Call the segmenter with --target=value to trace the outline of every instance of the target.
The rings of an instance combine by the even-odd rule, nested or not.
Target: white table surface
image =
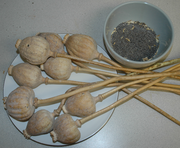
[[[91,1],[78,0],[74,1],[70,0],[63,1],[57,0],[38,0],[34,1],[30,0],[18,0],[14,1],[10,0],[1,0],[0,7],[0,51],[0,98],[3,98],[3,86],[8,67],[16,56],[15,42],[19,39],[34,35],[38,32],[74,33],[79,33],[88,35],[94,38],[99,46],[105,49],[103,41],[103,26],[106,18],[112,9],[126,0],[89,0]],[[102,130],[99,131],[96,135],[81,143],[67,147],[74,148],[101,148],[99,147],[108,148],[158,148],[180,148],[180,127],[152,109],[133,98],[131,100],[116,108],[112,117]],[[16,129],[9,119],[4,109],[2,100],[1,99],[0,108],[0,147],[7,148],[17,148],[21,147],[26,148],[45,148],[50,147],[39,144],[30,140],[26,140],[22,134]],[[180,26],[179,28],[180,20],[180,0],[145,0],[161,8],[170,17],[174,27],[175,36],[174,41],[173,48],[166,60],[177,58],[180,56]],[[172,93],[153,91],[147,91],[140,94],[143,97],[156,105],[180,121],[180,97]],[[167,81],[174,84],[180,84],[178,81]]]

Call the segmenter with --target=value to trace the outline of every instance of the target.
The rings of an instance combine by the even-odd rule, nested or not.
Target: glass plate
[[[110,118],[113,113],[114,109],[113,109],[108,112],[82,125],[79,129],[81,133],[81,137],[79,141],[77,143],[81,142],[89,138],[95,134],[100,130],[103,128]],[[41,84],[41,85],[34,89],[35,95],[38,99],[44,99],[62,94],[64,94],[70,87],[74,87],[76,85],[70,85],[60,84],[62,85],[55,84],[57,85],[49,84],[50,85]],[[103,80],[93,74],[83,73],[78,73],[72,72],[70,77],[69,80],[73,80],[87,82],[93,82],[99,81]],[[53,143],[52,139],[49,133],[44,135],[36,136],[31,136],[31,138],[30,139],[38,143],[53,146],[64,146],[66,145],[59,142]],[[11,76],[10,77],[7,73],[6,76],[4,84],[4,97],[8,96],[12,91],[18,87],[18,86]],[[96,104],[96,109],[97,111],[117,101],[118,96],[118,92],[117,92],[107,98],[103,101]],[[9,116],[10,119],[16,128],[22,133],[22,131],[26,128],[27,122],[21,122],[16,120]],[[45,109],[51,112],[58,108],[59,104],[59,103],[47,106],[39,107],[35,110],[35,112],[41,109]],[[96,96],[112,89],[114,88],[112,87],[108,87],[110,88],[105,88],[96,90],[91,93],[94,96]],[[14,66],[16,65],[23,62],[19,55],[17,55],[17,57],[13,60],[14,61],[10,64]],[[99,46],[97,46],[97,48],[98,52],[103,53],[103,55],[109,58],[109,57],[105,51]],[[116,71],[107,69],[101,67],[101,69],[100,70],[106,71],[109,72],[116,73]],[[99,67],[90,65],[92,66],[90,67],[94,69],[99,69]],[[42,75],[45,77],[49,77],[45,74],[42,70]],[[79,118],[74,116],[73,116],[74,121]],[[65,34],[58,34],[63,38]],[[65,50],[66,52],[66,47]]]

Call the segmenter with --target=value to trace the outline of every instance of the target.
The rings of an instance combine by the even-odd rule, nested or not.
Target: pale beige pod
[[[18,51],[23,59],[28,62],[35,65],[39,65],[45,62],[49,56],[50,54],[50,48],[49,44],[43,37],[39,36],[30,36],[32,37],[27,37],[22,40],[18,39],[15,46],[18,50]]]
[[[83,92],[76,94],[72,96],[67,99],[65,105],[64,104],[63,109],[64,113],[67,113],[74,116],[83,117],[93,114],[96,110],[96,101],[90,93],[89,91],[84,91],[86,92]]]
[[[35,110],[35,106],[34,108],[33,104],[35,96],[34,92],[31,88],[24,86],[20,86],[11,92],[8,96],[3,99],[4,107],[7,111],[8,114],[15,119],[21,121],[26,121],[31,117]]]
[[[18,85],[23,86],[27,86],[32,88],[36,88],[38,86],[43,83],[45,78],[42,76],[40,68],[38,66],[32,65],[28,63],[21,63],[14,66],[12,64],[8,69],[8,74],[13,77],[13,78]]]
[[[40,36],[47,40],[50,46],[50,50],[54,52],[63,53],[65,53],[64,48],[64,43],[63,45],[61,36],[57,35],[59,34],[48,32],[42,32],[38,33],[35,35]]]
[[[27,124],[27,126],[25,130],[23,130],[23,135],[24,133],[25,138],[29,139],[32,136],[36,136],[48,133],[51,131],[52,131],[54,123],[54,118],[55,114],[54,113],[50,113],[50,112],[44,109],[42,109],[40,110],[33,114],[33,115],[29,120]]]
[[[97,51],[97,44],[94,39],[89,36],[81,34],[74,34],[70,36],[69,34],[66,34],[63,40],[63,44],[64,43],[69,54],[75,56],[85,59],[90,60],[94,60],[92,59],[98,58],[99,54]]]
[[[108,58],[101,53],[98,52],[97,48],[97,44],[93,38],[87,35],[79,34],[74,34],[70,36],[69,34],[66,34],[63,40],[63,44],[64,43],[69,54],[73,56],[76,56],[83,59],[90,60],[90,61],[94,59],[98,59],[100,61],[104,61],[112,65],[118,67],[122,67],[119,64]]]
[[[78,125],[76,123],[69,114],[63,114],[61,115],[56,119],[54,124],[53,131],[50,132],[50,134],[52,138],[53,142],[57,142],[58,141],[65,144],[72,144],[79,140],[80,139],[80,135],[81,135],[79,130],[78,129]]]
[[[102,71],[93,69],[89,69],[83,68],[77,66],[73,66],[71,60],[67,58],[58,57],[54,58],[50,57],[45,63],[40,65],[41,70],[44,70],[48,76],[49,75],[52,78],[58,80],[67,80],[70,76],[73,71],[77,73],[78,72],[93,73],[97,74],[97,73],[106,75],[111,76],[119,76],[119,75]]]
[[[52,58],[52,57],[48,59],[45,63],[41,65],[41,69],[45,71],[47,75],[48,75],[54,79],[59,80],[67,80],[70,76],[73,68],[72,67],[72,63],[70,59],[58,57],[54,58]]]

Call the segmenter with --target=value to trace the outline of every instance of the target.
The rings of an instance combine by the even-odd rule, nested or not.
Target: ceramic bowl
[[[142,68],[147,67],[158,62],[165,60],[165,59],[168,55],[172,47],[174,33],[173,30],[173,26],[168,16],[159,8],[158,7],[146,2],[127,2],[121,4],[112,10],[108,16],[105,22],[104,29],[104,42],[108,52],[117,62],[127,67],[136,68]],[[154,30],[157,35],[161,35],[159,37],[159,48],[157,53],[151,60],[147,61],[137,61],[129,60],[121,56],[115,52],[111,44],[111,35],[113,31],[119,24],[124,22],[129,21],[129,20],[142,22],[146,24],[149,27]]]

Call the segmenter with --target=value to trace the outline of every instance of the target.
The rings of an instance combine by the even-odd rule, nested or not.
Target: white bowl
[[[168,55],[172,47],[172,45],[174,33],[172,24],[169,18],[162,10],[155,6],[146,2],[127,2],[118,6],[111,11],[107,18],[105,22],[104,29],[104,41],[107,49],[111,56],[118,62],[123,65],[127,67],[136,68],[143,68],[151,65],[159,61],[163,61]],[[143,22],[149,27],[154,30],[157,35],[161,35],[159,37],[159,48],[157,53],[154,57],[154,58],[148,61],[135,61],[127,59],[121,56],[115,52],[111,44],[111,35],[113,31],[120,23],[124,22],[129,21],[129,20]]]

